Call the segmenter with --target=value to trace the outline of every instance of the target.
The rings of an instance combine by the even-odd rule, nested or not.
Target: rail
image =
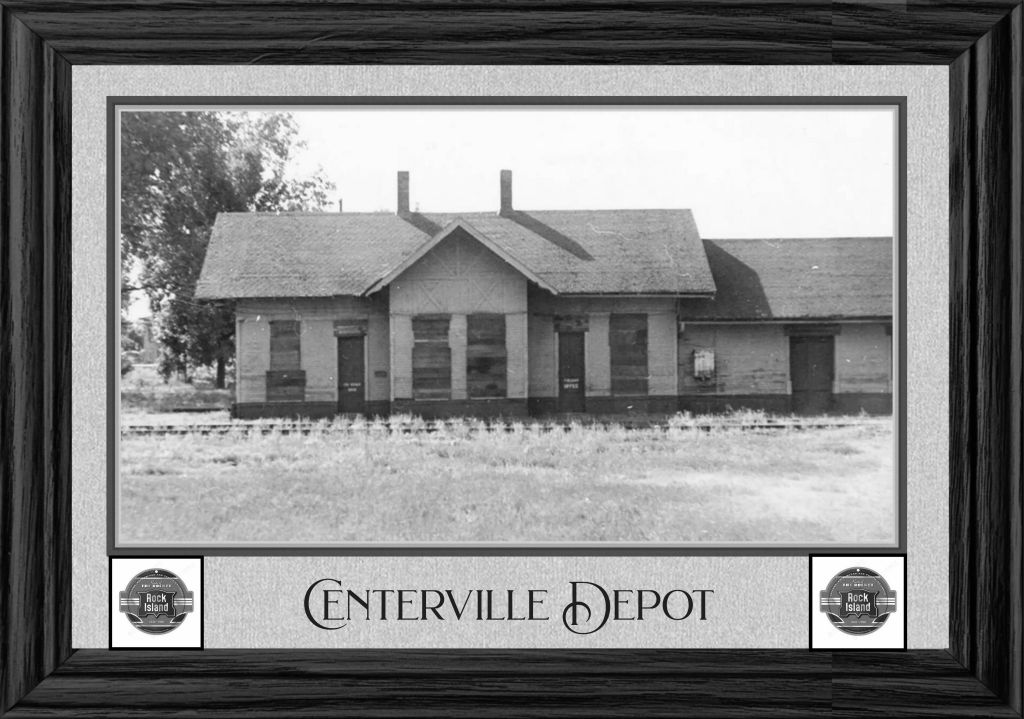
[[[698,420],[678,422],[646,420],[547,420],[530,422],[494,420],[474,422],[438,420],[415,422],[374,421],[330,422],[300,421],[239,421],[216,423],[131,425],[121,427],[122,437],[172,435],[238,435],[339,434],[433,434],[446,431],[455,434],[571,431],[588,428],[637,430],[646,429],[713,432],[718,431],[771,432],[787,430],[797,431],[859,427],[887,427],[892,421],[888,419],[840,418],[815,417],[806,419],[730,420]]]

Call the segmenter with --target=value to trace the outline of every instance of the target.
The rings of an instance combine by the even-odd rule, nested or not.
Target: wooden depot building
[[[222,213],[216,220],[195,297],[234,300],[236,311],[236,417],[409,413],[426,417],[689,411],[704,413],[746,408],[781,413],[890,413],[892,405],[892,238],[702,240],[690,210],[595,210],[527,211],[513,209],[511,172],[500,174],[500,210],[492,213],[421,213],[409,211],[409,173],[398,172],[398,213]]]

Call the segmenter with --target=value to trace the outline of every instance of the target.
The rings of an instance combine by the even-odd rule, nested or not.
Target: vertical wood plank
[[[1013,613],[1009,645],[1008,688],[1008,704],[1020,713],[1024,709],[1024,621],[1022,617],[1024,598],[1024,488],[1024,6],[1017,6],[1010,18],[1010,45],[1009,92],[1011,99],[1011,189],[1009,206],[1011,247],[1010,264],[1013,275],[1011,282],[1011,355],[1010,372],[1012,387],[1009,435],[1011,444],[1008,506],[1010,566],[1008,606]]]
[[[968,555],[973,539],[971,476],[974,451],[975,406],[971,382],[963,380],[975,376],[973,356],[975,324],[970,320],[976,264],[974,260],[973,209],[970,169],[973,165],[974,144],[970,119],[972,106],[973,48],[952,64],[950,71],[950,320],[950,548],[950,652],[967,668],[973,671],[974,659],[971,618],[974,614],[973,563]]]
[[[953,65],[951,75],[951,190],[954,200],[951,216],[951,517],[950,646],[953,654],[998,696],[1020,710],[1021,592],[1021,403],[1022,282],[1024,278],[1021,245],[1021,11],[1018,6]]]
[[[0,571],[0,629],[5,634],[0,651],[0,711],[4,711],[70,655],[70,613],[66,605],[70,566],[70,237],[70,74],[69,65],[5,9],[2,22],[0,153],[0,427]]]

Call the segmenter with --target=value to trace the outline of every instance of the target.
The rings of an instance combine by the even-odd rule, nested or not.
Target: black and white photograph
[[[241,106],[118,105],[115,114],[120,293],[110,301],[120,324],[115,533],[117,547],[151,545],[172,536],[176,545],[436,545],[898,546],[900,529],[897,401],[899,394],[899,108],[891,104],[746,105],[452,104]]]

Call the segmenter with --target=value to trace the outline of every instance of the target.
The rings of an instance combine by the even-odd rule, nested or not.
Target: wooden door
[[[834,351],[834,336],[790,336],[790,366],[792,393],[792,408],[794,413],[802,415],[813,415],[826,414],[833,409]]]
[[[558,377],[559,395],[558,408],[560,412],[585,412],[585,374],[584,351],[584,332],[559,332],[558,355]]]
[[[363,413],[365,408],[365,380],[364,335],[338,337],[338,413]]]

